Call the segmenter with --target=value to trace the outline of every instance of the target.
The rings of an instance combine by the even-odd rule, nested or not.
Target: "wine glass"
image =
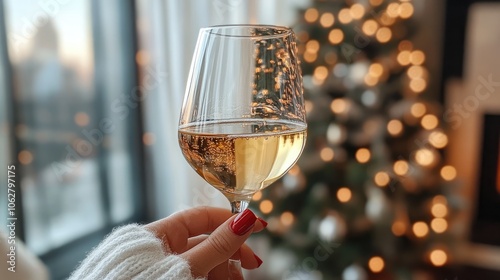
[[[287,27],[264,25],[220,25],[201,29],[194,53],[181,112],[178,131],[179,143],[184,157],[199,175],[228,198],[233,213],[239,213],[246,209],[253,194],[273,183],[285,174],[295,163],[302,152],[305,143],[307,126],[305,118],[301,70],[300,71],[294,32]],[[238,265],[238,262],[231,261],[230,266]]]

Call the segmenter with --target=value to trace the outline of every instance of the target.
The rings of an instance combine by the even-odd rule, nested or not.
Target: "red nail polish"
[[[241,236],[248,232],[254,225],[257,218],[251,210],[247,209],[246,210],[236,216],[236,218],[231,222],[230,226],[232,231],[236,234]]]
[[[261,222],[265,229],[267,227],[268,223],[264,220],[262,218],[258,217],[257,219]]]
[[[258,267],[260,267],[263,262],[258,256],[254,254],[254,256],[258,264]]]

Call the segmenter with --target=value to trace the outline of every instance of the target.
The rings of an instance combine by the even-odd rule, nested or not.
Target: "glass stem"
[[[236,259],[230,259],[228,260],[228,264],[229,280],[243,280],[243,276],[241,266],[241,262],[238,256]],[[241,213],[242,212],[246,209],[247,209],[249,204],[249,200],[235,200],[237,201],[232,201],[230,202],[231,206],[231,210],[233,214]]]
[[[231,210],[233,214],[240,213],[247,209],[249,204],[249,200],[238,200],[236,201],[232,201],[231,204]]]

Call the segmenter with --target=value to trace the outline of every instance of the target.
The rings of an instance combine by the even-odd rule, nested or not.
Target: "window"
[[[8,92],[9,88],[7,73],[9,72],[8,65],[7,51],[6,46],[0,44],[0,94],[0,118],[0,167],[5,168],[11,161],[11,152],[8,148],[12,146],[10,143],[9,135],[11,128],[9,121],[10,110],[8,110],[9,98],[6,93]],[[5,222],[7,218],[7,200],[1,198],[0,203],[0,219]],[[2,192],[7,191],[7,170],[2,170],[0,177],[0,188]],[[5,37],[5,29],[2,22],[0,22],[0,43]],[[2,18],[3,11],[0,5],[0,18]],[[7,197],[3,192],[0,197]]]
[[[12,151],[16,163],[22,191],[22,222],[24,227],[23,238],[29,248],[41,257],[50,268],[53,279],[65,278],[90,249],[113,227],[122,223],[144,220],[146,211],[143,201],[145,195],[142,163],[142,134],[135,59],[135,35],[133,1],[96,1],[81,0],[67,1],[7,0],[2,2],[4,15],[0,17],[0,28],[5,25],[6,35],[0,38],[0,50],[6,49],[9,57],[1,57],[0,87],[9,86],[2,79],[10,81],[12,89],[1,89],[0,120],[1,127],[0,143],[2,155]],[[2,166],[9,164],[7,158],[2,157]],[[13,116],[9,118],[7,108],[12,108]]]

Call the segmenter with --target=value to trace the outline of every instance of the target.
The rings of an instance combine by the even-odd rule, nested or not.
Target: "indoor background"
[[[184,89],[199,28],[217,24],[252,23],[292,26],[296,33],[302,65],[308,122],[308,140],[301,159],[279,182],[254,196],[250,207],[270,222],[268,230],[253,237],[249,243],[265,262],[261,268],[248,274],[247,279],[500,279],[500,93],[499,25],[500,4],[495,1],[377,0],[212,0],[208,1],[144,0],[1,0],[0,7],[0,159],[1,173],[0,218],[6,225],[12,209],[16,218],[16,236],[44,264],[38,268],[49,272],[49,279],[64,279],[96,244],[114,227],[131,222],[145,223],[200,204],[230,208],[224,197],[198,177],[184,159],[177,144],[177,125]],[[7,166],[16,166],[15,209],[9,208]]]

